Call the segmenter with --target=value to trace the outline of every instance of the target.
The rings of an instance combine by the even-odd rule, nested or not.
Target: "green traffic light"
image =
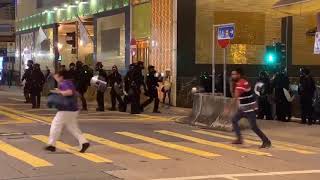
[[[270,54],[268,56],[268,62],[270,63],[274,63],[274,59],[275,59],[274,55]]]

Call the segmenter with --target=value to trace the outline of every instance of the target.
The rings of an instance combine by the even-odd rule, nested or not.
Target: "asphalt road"
[[[308,126],[295,123],[261,122],[259,123],[273,141],[273,147],[269,149],[259,149],[260,142],[248,131],[244,132],[247,138],[246,145],[236,146],[230,144],[234,134],[223,132],[201,129],[174,122],[185,117],[185,114],[171,113],[174,109],[162,109],[163,113],[159,115],[148,113],[140,115],[131,115],[126,113],[108,112],[98,113],[94,111],[95,105],[91,103],[89,112],[82,112],[79,118],[82,130],[90,141],[92,145],[86,154],[78,153],[77,141],[65,130],[57,147],[58,151],[54,153],[43,151],[47,141],[50,123],[55,113],[53,109],[47,109],[44,101],[41,109],[31,109],[29,104],[24,104],[23,99],[19,94],[12,92],[0,92],[0,179],[39,180],[107,180],[119,179],[138,180],[196,180],[200,179],[229,180],[320,180],[320,125]]]

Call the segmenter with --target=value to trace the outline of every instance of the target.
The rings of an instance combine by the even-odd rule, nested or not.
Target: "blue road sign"
[[[234,24],[225,24],[227,25],[222,25],[218,27],[218,40],[227,40],[234,39],[235,33],[235,28]]]

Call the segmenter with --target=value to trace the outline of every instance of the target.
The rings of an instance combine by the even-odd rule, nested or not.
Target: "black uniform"
[[[275,94],[276,110],[276,115],[278,120],[283,121],[290,121],[291,117],[291,102],[288,101],[284,93],[283,89],[289,90],[289,86],[290,82],[288,77],[284,72],[280,72],[276,74],[276,75],[273,82],[273,86],[275,90]]]
[[[44,75],[39,68],[34,68],[31,74],[31,96],[32,108],[40,108],[41,97],[41,93],[43,89],[43,86],[45,82],[45,77]]]
[[[271,106],[270,99],[272,93],[271,88],[270,80],[268,76],[265,72],[261,72],[259,76],[258,82],[263,83],[263,85],[259,90],[260,95],[258,98],[258,119],[264,119],[265,116],[267,120],[271,120],[273,119],[272,116]]]
[[[77,92],[79,93],[80,98],[82,102],[82,110],[87,110],[87,102],[85,98],[85,93],[87,92],[90,81],[93,76],[93,74],[88,70],[90,69],[86,69],[82,66],[79,66],[75,69],[74,74],[74,80]]]
[[[125,90],[127,93],[124,100],[124,111],[126,111],[127,104],[130,103],[131,103],[131,114],[137,114],[141,113],[140,102],[140,96],[141,92],[140,88],[143,83],[142,79],[141,78],[141,70],[136,65],[132,64],[129,69],[129,70],[124,79],[125,85]]]
[[[103,111],[105,110],[104,101],[104,97],[105,91],[103,91],[97,90],[97,98],[96,96],[97,104],[98,104],[97,111]],[[107,82],[107,73],[102,69],[98,69],[99,76],[99,80],[101,80]]]
[[[118,101],[119,105],[119,109],[120,111],[124,111],[124,103],[120,95],[121,92],[118,92],[119,90],[121,91],[122,79],[121,75],[118,71],[114,71],[113,73],[109,75],[108,80],[109,83],[111,87],[110,95],[111,97],[111,101],[112,105],[111,110],[116,110],[116,101]]]
[[[27,69],[26,70],[22,78],[22,81],[26,80],[25,81],[24,91],[25,101],[26,99],[25,103],[30,103],[31,101],[30,97],[31,91],[31,83],[32,85],[31,77],[33,69],[33,67],[31,66]]]
[[[148,89],[147,93],[149,97],[149,99],[144,102],[141,106],[142,112],[144,108],[154,101],[154,107],[153,112],[159,112],[158,110],[159,106],[159,102],[158,91],[157,87],[159,87],[158,81],[159,82],[160,82],[159,78],[155,76],[156,71],[152,71],[147,75],[146,84]]]
[[[313,102],[313,98],[316,88],[314,79],[308,74],[304,74],[304,75],[300,77],[299,91],[300,99],[301,111],[301,115],[302,123],[306,123],[308,119],[308,124],[310,124],[310,126],[313,122],[313,108],[312,104]]]

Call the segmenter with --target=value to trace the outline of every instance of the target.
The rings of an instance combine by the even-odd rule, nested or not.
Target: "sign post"
[[[315,37],[314,53],[315,54],[320,54],[320,32],[316,32]]]
[[[224,95],[226,98],[227,94],[227,48],[230,43],[230,40],[234,39],[235,33],[235,27],[234,23],[230,23],[228,24],[224,24],[214,25],[213,28],[213,46],[212,65],[212,84],[213,94],[215,91],[215,55],[214,57],[215,51],[215,38],[216,28],[217,30],[217,37],[218,43],[220,46],[220,47],[224,49],[224,54],[223,73],[223,83]]]

